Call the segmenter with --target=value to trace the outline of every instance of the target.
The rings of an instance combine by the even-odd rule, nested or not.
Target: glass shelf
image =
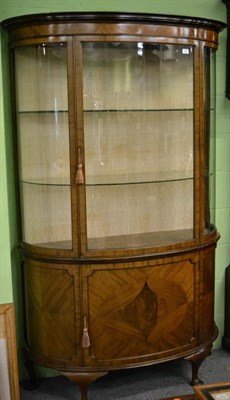
[[[106,186],[121,185],[144,184],[165,183],[169,182],[184,181],[193,180],[192,171],[173,171],[165,173],[158,173],[134,174],[126,174],[114,176],[107,175],[103,175],[91,177],[87,178],[86,186]],[[21,180],[22,184],[34,185],[49,186],[70,186],[70,181],[68,181],[68,178],[63,177],[59,177],[49,178],[45,178],[27,179]]]
[[[185,112],[189,111],[193,112],[195,110],[192,108],[168,108],[162,109],[156,108],[142,109],[138,108],[126,109],[106,109],[97,108],[93,109],[84,109],[84,112],[103,112],[112,112],[110,113],[119,112],[162,112],[160,113],[167,112],[181,112],[185,111]]]
[[[93,109],[84,109],[83,111],[86,113],[96,113],[98,112],[105,113],[128,112],[158,112],[162,113],[167,112],[184,112],[182,111],[188,112],[188,111],[192,112],[195,110],[192,108],[168,108],[162,109],[156,108],[152,109],[142,109],[138,108],[126,109],[108,109],[97,108]],[[20,110],[16,113],[21,114],[35,114],[60,113],[68,113],[68,110],[51,110],[53,109],[48,110],[44,110],[40,109],[42,110]]]
[[[151,183],[149,184],[159,183],[188,180],[193,180],[193,171],[166,171],[168,172],[156,173],[151,173],[129,174],[122,174],[114,176],[108,175],[89,176],[87,177],[86,186],[98,186],[117,185],[142,184]]]
[[[45,177],[47,178],[43,178],[37,179],[39,178],[34,179],[30,178],[32,179],[21,180],[21,183],[24,184],[32,185],[51,186],[70,186],[70,183],[67,178],[58,177],[50,178]]]
[[[43,114],[55,113],[53,114],[58,113],[56,114],[61,113],[68,113],[68,110],[18,110],[17,114],[19,115],[22,114],[42,114],[45,113]]]

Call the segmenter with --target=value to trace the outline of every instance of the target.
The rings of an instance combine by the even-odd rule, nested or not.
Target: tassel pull
[[[86,348],[90,347],[90,340],[87,327],[87,319],[85,315],[84,317],[83,328],[83,332],[82,336],[81,345],[82,348]]]
[[[83,165],[82,166],[81,156],[81,150],[82,149],[78,148],[78,163],[76,175],[76,184],[84,184]]]

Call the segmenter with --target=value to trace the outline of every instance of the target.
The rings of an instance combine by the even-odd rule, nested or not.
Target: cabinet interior
[[[178,242],[184,234],[184,240],[191,240],[193,236],[194,210],[194,154],[193,46],[151,43],[103,42],[88,42],[82,44],[83,86],[83,115],[87,245],[89,249],[137,247],[147,247],[157,242],[168,243]],[[70,162],[69,117],[67,87],[67,51],[64,43],[22,47],[16,50],[17,117],[18,121],[20,156],[20,185],[22,202],[24,206],[22,222],[24,241],[44,246],[59,247],[61,241],[66,248],[72,247]]]

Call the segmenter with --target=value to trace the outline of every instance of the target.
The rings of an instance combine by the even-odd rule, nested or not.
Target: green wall
[[[8,179],[7,178],[7,173],[6,166],[7,160],[6,141],[7,139],[5,135],[5,123],[3,111],[4,109],[3,101],[3,97],[1,94],[0,99],[0,303],[12,302],[11,268],[11,253],[10,238],[9,215],[8,193],[7,186]],[[2,70],[4,66],[2,61],[0,63],[0,77],[2,78]],[[0,81],[0,93],[2,93],[3,87],[2,79]],[[1,55],[3,52],[3,45],[1,40],[0,45]]]
[[[63,0],[44,0],[39,2],[32,0],[0,0],[1,9],[1,19],[7,18],[13,16],[32,13],[63,11],[120,11],[141,12],[156,13],[177,14],[204,17],[225,20],[225,7],[221,0],[149,0],[143,0],[139,1],[135,0],[67,0],[64,3]]]
[[[16,228],[15,205],[13,181],[12,146],[10,115],[7,55],[7,43],[6,34],[1,30],[0,49],[1,53],[0,64],[0,304],[14,301],[16,308],[16,316],[19,317],[20,311],[20,276],[15,246],[17,241]],[[220,331],[219,337],[215,343],[215,347],[220,347],[224,321],[224,269],[230,262],[230,101],[224,97],[225,83],[226,35],[226,30],[219,35],[219,49],[217,55],[217,136],[216,171],[216,224],[221,235],[217,250],[216,263],[216,274],[215,319]],[[160,13],[194,16],[221,20],[226,22],[226,7],[221,0],[125,0],[43,0],[39,2],[32,0],[0,0],[0,20],[24,14],[63,11],[116,11]],[[22,326],[18,317],[16,321],[19,347],[23,337]]]

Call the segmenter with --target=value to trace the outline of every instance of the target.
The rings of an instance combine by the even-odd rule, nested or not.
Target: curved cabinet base
[[[87,386],[92,382],[109,371],[150,365],[181,358],[188,360],[192,367],[191,385],[201,384],[198,374],[201,363],[209,354],[218,332],[213,319],[214,301],[214,262],[215,244],[211,244],[203,249],[195,250],[188,253],[165,257],[140,260],[127,260],[123,262],[102,262],[86,264],[56,263],[24,257],[24,269],[26,296],[28,347],[30,359],[39,364],[57,370],[79,386],[83,400],[87,399]],[[82,339],[86,333],[88,339],[85,347]]]
[[[77,368],[72,370],[66,369],[58,369],[59,373],[65,376],[72,382],[78,386],[81,394],[81,400],[87,400],[88,386],[99,378],[106,376],[111,369],[110,367],[106,370],[89,370],[86,368],[75,367]],[[211,338],[211,342],[207,343],[202,347],[196,348],[193,353],[187,356],[183,357],[174,357],[173,359],[179,358],[183,358],[191,363],[192,371],[192,377],[190,383],[191,387],[203,383],[203,381],[198,377],[200,367],[205,358],[211,355],[211,350],[213,345],[213,341],[217,338],[218,332],[216,326],[214,332]],[[28,390],[33,390],[36,385],[33,364],[32,362],[28,363],[28,357],[27,360],[26,366],[28,370],[31,381],[29,385],[24,385],[24,388]],[[149,363],[149,365],[161,363],[161,360]]]

